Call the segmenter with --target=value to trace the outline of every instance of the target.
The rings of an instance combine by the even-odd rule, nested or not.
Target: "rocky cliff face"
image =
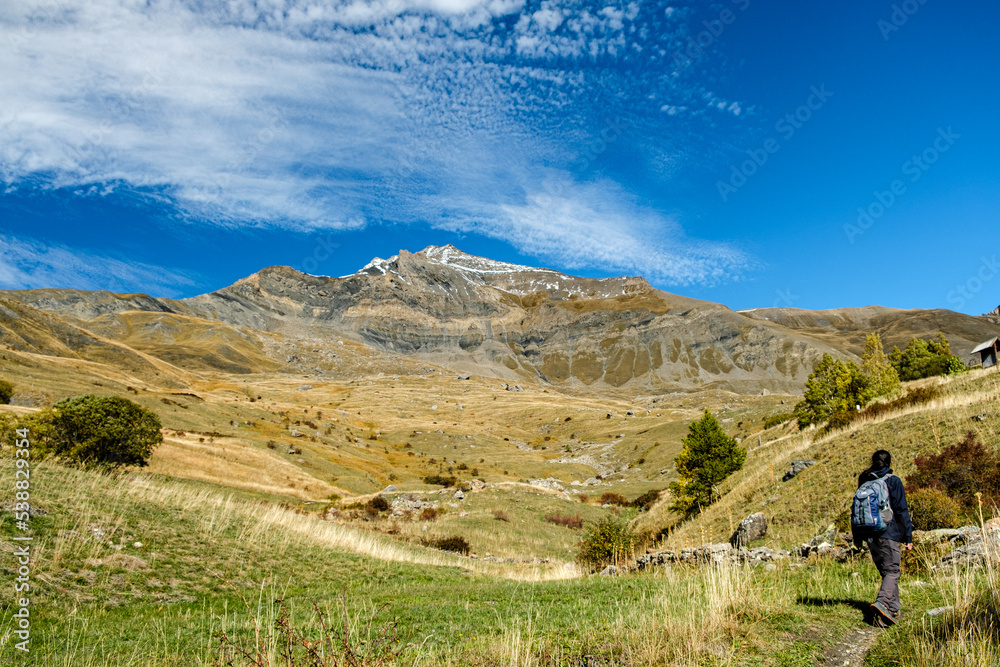
[[[104,335],[112,335],[118,323],[109,320],[135,310],[161,314],[155,323],[163,329],[162,317],[169,317],[174,339],[187,322],[211,321],[317,341],[348,338],[389,353],[418,357],[463,371],[514,379],[535,379],[564,386],[631,387],[644,392],[713,385],[740,391],[798,391],[822,353],[851,357],[860,354],[866,332],[879,331],[889,344],[904,344],[911,337],[946,332],[959,352],[966,343],[996,335],[997,327],[989,321],[946,311],[905,311],[876,307],[815,312],[792,309],[766,309],[736,313],[723,306],[653,289],[644,279],[632,277],[592,279],[569,276],[556,271],[504,263],[469,255],[451,246],[431,246],[417,253],[402,252],[388,259],[376,259],[352,275],[336,278],[307,275],[287,267],[270,267],[215,292],[179,301],[137,296],[50,289],[7,293],[25,305],[89,322]],[[151,325],[130,323],[130,343]],[[242,369],[253,355],[246,349],[239,358]],[[140,346],[147,354],[155,354],[156,341]]]
[[[417,253],[403,252],[389,259],[376,259],[353,275],[337,278],[312,277],[285,267],[271,267],[217,292],[183,301],[183,305],[201,316],[270,331],[347,336],[385,350],[420,357],[464,370],[507,377],[532,377],[558,384],[623,386],[633,384],[648,388],[689,387],[719,382],[734,388],[785,390],[798,389],[822,352],[839,353],[833,347],[770,324],[745,317],[722,306],[654,290],[643,278],[586,279],[548,270],[503,263],[468,255],[450,246],[429,248]]]

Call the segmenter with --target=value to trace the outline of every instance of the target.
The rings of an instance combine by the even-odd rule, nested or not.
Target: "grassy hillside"
[[[869,466],[871,454],[880,448],[892,452],[894,472],[904,479],[915,470],[913,460],[918,454],[937,453],[946,446],[958,443],[968,431],[974,432],[985,445],[996,448],[1000,445],[1000,413],[996,410],[1000,396],[1000,372],[976,370],[956,377],[925,379],[911,385],[934,385],[940,389],[940,397],[926,404],[857,423],[844,430],[822,434],[814,428],[800,433],[792,424],[772,429],[774,438],[758,447],[751,443],[745,467],[724,482],[721,489],[725,494],[721,501],[709,507],[697,520],[679,526],[664,543],[671,547],[708,542],[727,541],[740,520],[753,512],[764,511],[772,530],[761,544],[768,546],[799,544],[824,531],[848,506],[856,486],[857,475]],[[670,523],[666,501],[642,518],[640,525],[648,530]],[[787,482],[780,480],[795,459],[812,459],[817,463]]]
[[[393,665],[504,665],[579,664],[584,658],[601,665],[705,664],[807,665],[832,650],[855,624],[855,610],[839,600],[864,597],[875,585],[875,574],[867,563],[767,571],[732,568],[695,570],[684,568],[626,577],[582,577],[564,566],[487,563],[397,542],[374,533],[351,529],[200,484],[133,475],[112,478],[39,463],[33,474],[36,503],[48,513],[33,520],[34,537],[32,651],[26,656],[16,652],[8,629],[12,610],[9,594],[3,596],[0,659],[5,664],[104,666],[209,664],[218,654],[218,633],[224,631],[243,647],[255,644],[253,618],[259,619],[264,653],[275,651],[279,598],[290,608],[293,624],[316,639],[321,633],[310,607],[316,603],[340,632],[346,600],[349,643],[357,648],[370,620],[373,635],[392,627]],[[906,588],[909,603],[928,607],[945,600],[936,588]],[[5,539],[14,532],[9,514],[1,526]],[[9,553],[1,567],[5,577],[14,575]],[[0,474],[11,475],[11,461],[3,459]]]

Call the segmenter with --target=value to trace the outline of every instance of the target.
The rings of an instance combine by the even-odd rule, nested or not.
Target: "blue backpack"
[[[885,532],[893,518],[893,514],[890,504],[889,493],[886,481],[889,475],[885,475],[862,484],[855,493],[852,506],[851,521],[852,530],[867,536],[874,536]]]

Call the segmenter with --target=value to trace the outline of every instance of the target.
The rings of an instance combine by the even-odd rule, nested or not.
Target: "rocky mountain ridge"
[[[385,353],[415,357],[462,371],[516,380],[526,379],[573,387],[633,387],[644,392],[714,386],[742,392],[799,391],[816,361],[825,353],[849,357],[859,355],[868,331],[879,331],[888,345],[903,344],[911,337],[946,333],[957,352],[999,331],[991,321],[942,310],[902,310],[877,307],[815,311],[782,308],[735,312],[725,306],[656,290],[643,278],[626,276],[600,279],[573,277],[554,270],[517,265],[470,255],[449,246],[431,246],[413,254],[404,250],[387,259],[376,258],[353,274],[337,278],[309,275],[288,267],[269,267],[215,292],[181,300],[69,290],[32,290],[5,293],[6,297],[114,339],[116,331],[128,329],[133,340],[147,331],[151,342],[142,348],[154,356],[164,330],[212,329],[212,321],[233,328],[221,350],[200,356],[198,364],[249,373],[260,364],[251,350],[254,331],[313,341],[320,346],[339,338],[349,339]],[[7,327],[4,340],[30,344]],[[184,354],[174,349],[170,360],[182,364]],[[136,324],[136,312],[145,313],[141,326]]]

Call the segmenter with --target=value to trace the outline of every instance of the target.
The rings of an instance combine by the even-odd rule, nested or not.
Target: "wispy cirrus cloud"
[[[0,7],[0,94],[11,113],[0,119],[0,177],[10,189],[40,182],[55,188],[101,183],[106,188],[154,188],[163,193],[192,221],[234,226],[275,225],[296,229],[355,229],[370,223],[420,224],[473,231],[513,242],[522,252],[575,266],[614,270],[661,266],[661,278],[680,283],[726,280],[744,270],[749,262],[735,247],[686,238],[677,221],[638,206],[625,187],[573,169],[575,159],[610,116],[628,118],[631,146],[656,174],[694,157],[685,140],[721,123],[736,123],[743,107],[706,89],[695,72],[678,71],[673,58],[688,34],[677,2],[556,3],[518,0],[240,0],[220,4],[173,0],[29,0]],[[559,170],[581,196],[544,211],[536,204],[544,177]],[[596,253],[612,238],[614,251]],[[589,228],[603,244],[580,234]]]
[[[19,239],[0,235],[0,289],[64,288],[85,289],[107,289],[118,292],[146,292],[158,296],[177,297],[184,287],[195,285],[197,277],[189,273],[107,256],[63,246],[54,246],[27,239]]]

